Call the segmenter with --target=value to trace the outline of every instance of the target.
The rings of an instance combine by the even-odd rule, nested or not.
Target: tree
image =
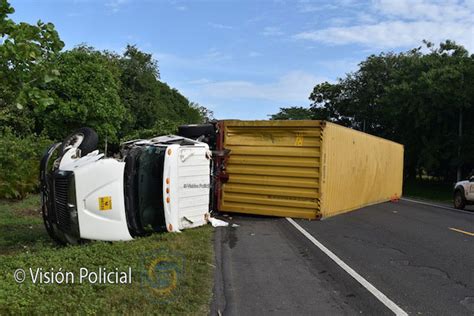
[[[213,111],[209,109],[204,106],[199,105],[199,104],[194,102],[190,102],[190,107],[198,110],[200,118],[200,123],[207,123],[213,120],[215,120],[214,113]]]
[[[64,45],[55,29],[53,24],[38,21],[36,25],[32,25],[25,23],[16,23],[7,17],[15,11],[6,0],[0,0],[0,83],[0,126],[11,126],[17,134],[25,134],[30,132],[34,122],[30,114],[34,107],[39,106],[47,107],[53,102],[49,90],[45,89],[45,85],[54,80],[59,74],[58,70],[50,65],[51,61],[60,51]]]
[[[90,126],[97,131],[101,140],[108,139],[109,142],[118,143],[118,134],[122,127],[126,110],[120,99],[120,70],[103,54],[89,47],[81,46],[70,51],[62,53],[53,64],[60,72],[59,80],[48,83],[48,89],[54,92],[53,98],[54,102],[46,106],[38,106],[35,110],[36,119],[52,139],[60,140],[75,129],[84,126]]]
[[[121,136],[138,129],[147,129],[152,128],[159,113],[163,113],[167,110],[158,104],[159,93],[157,85],[157,81],[159,78],[159,72],[157,62],[152,59],[152,55],[141,52],[135,46],[127,45],[126,50],[123,56],[113,55],[108,56],[116,62],[120,70],[120,76],[121,86],[120,93],[121,99],[127,111],[126,123]]]
[[[186,123],[198,123],[202,121],[202,117],[199,109],[194,107],[186,98],[175,89],[170,88],[166,83],[160,81],[158,63],[151,55],[140,51],[136,46],[128,45],[124,54],[121,56],[110,54],[108,56],[120,69],[120,74],[121,88],[120,93],[121,99],[127,111],[125,123],[121,130],[120,137],[130,138],[130,136],[162,133],[169,132],[171,125],[175,126]],[[145,134],[138,132],[140,130],[146,130]]]
[[[463,164],[465,169],[472,167],[472,160],[474,152],[469,142],[463,145],[464,141],[473,137],[472,129],[466,132],[471,136],[466,138],[462,133],[463,121],[468,122],[467,117],[472,118],[471,106],[474,100],[470,87],[474,83],[472,77],[474,73],[472,67],[474,60],[464,48],[450,41],[446,41],[435,48],[433,44],[425,42],[425,46],[431,51],[427,54],[421,54],[420,49],[414,50],[405,56],[396,73],[396,79],[391,85],[387,85],[386,99],[393,104],[402,104],[401,109],[394,117],[398,117],[395,121],[397,125],[395,128],[400,136],[401,142],[405,144],[407,155],[407,166],[412,169],[411,174],[416,170],[419,175],[423,173],[443,178],[450,181],[461,178]]]
[[[298,107],[289,107],[287,108],[280,108],[280,110],[277,114],[270,115],[270,119],[273,120],[299,120],[312,119],[313,117],[313,113],[310,108]]]
[[[123,56],[112,52],[101,52],[84,45],[62,53],[63,44],[52,24],[39,21],[36,25],[15,22],[8,17],[15,11],[6,0],[0,0],[0,145],[8,149],[0,152],[0,164],[8,168],[0,178],[0,197],[21,197],[37,188],[37,174],[33,170],[48,143],[61,140],[74,129],[88,125],[97,131],[102,142],[108,141],[113,149],[117,149],[120,141],[131,138],[148,137],[175,132],[179,124],[204,122],[205,116],[212,117],[212,113],[205,108],[192,103],[177,90],[160,81],[158,64],[151,55],[140,51],[134,46],[128,46]]]
[[[159,104],[165,107],[166,111],[160,115],[170,119],[179,123],[179,124],[200,123],[203,119],[200,112],[197,108],[192,107],[192,103],[175,88],[170,88],[167,84],[162,82],[158,82],[159,92],[159,96],[158,100]]]
[[[473,79],[473,60],[469,58],[467,50],[451,41],[447,41],[440,45],[439,49],[432,49],[430,56],[432,63],[438,67],[432,67],[426,74],[423,79],[425,80],[427,88],[434,98],[434,105],[443,108],[448,104],[455,109],[448,127],[449,131],[452,136],[450,140],[456,148],[456,157],[452,158],[451,162],[457,169],[456,175],[457,181],[461,180],[463,162],[466,161],[467,151],[463,150],[463,138],[464,112],[469,116],[472,105],[473,97],[472,89]],[[453,136],[457,133],[457,137]]]
[[[429,53],[424,53],[421,47],[399,54],[385,53],[370,56],[359,64],[359,69],[334,83],[322,83],[315,86],[310,96],[311,103],[312,118],[330,120],[346,126],[399,142],[405,145],[405,175],[409,177],[425,174],[442,178],[448,181],[454,180],[474,167],[474,129],[465,128],[466,123],[474,121],[474,88],[474,55],[469,55],[466,49],[451,41],[447,41],[436,47],[432,43],[424,42]],[[277,115],[285,114],[281,111]]]

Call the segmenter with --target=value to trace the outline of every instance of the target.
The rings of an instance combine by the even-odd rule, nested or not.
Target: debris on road
[[[230,224],[229,223],[218,219],[213,217],[209,217],[208,220],[214,228],[215,227],[226,227]]]

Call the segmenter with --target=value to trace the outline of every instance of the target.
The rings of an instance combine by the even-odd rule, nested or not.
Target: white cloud
[[[82,14],[77,12],[71,12],[66,14],[68,15],[66,16],[71,17],[78,17],[82,16]]]
[[[188,81],[188,84],[197,85],[207,84],[211,82],[209,79],[205,78],[201,78],[199,79]]]
[[[341,59],[328,60],[316,61],[315,64],[317,65],[317,69],[321,69],[325,73],[330,73],[332,78],[340,78],[345,76],[345,74],[355,71],[359,68],[358,63],[359,65],[360,60],[353,58],[343,58]]]
[[[280,36],[284,34],[285,33],[281,31],[279,27],[271,26],[267,26],[269,27],[265,27],[261,34],[265,36]]]
[[[377,22],[378,20],[376,16],[374,15],[363,12],[359,12],[356,16],[356,20],[358,23],[367,24],[372,24]]]
[[[463,3],[434,1],[418,0],[399,0],[395,1],[391,0],[376,0],[374,3],[374,8],[381,13],[392,17],[417,20],[424,19],[422,20],[441,21],[453,21],[455,20],[470,19],[473,23],[472,10],[471,13],[468,7],[468,0]]]
[[[206,59],[214,62],[215,61],[219,61],[228,60],[232,59],[232,56],[228,54],[224,53],[220,51],[215,48],[211,48],[205,55],[205,57]]]
[[[257,83],[249,81],[224,81],[209,83],[202,86],[201,94],[220,100],[229,99],[233,100],[238,99],[256,99],[292,103],[297,103],[306,102],[313,88],[316,84],[328,79],[317,76],[301,71],[292,71],[280,77],[277,81],[268,83]]]
[[[333,26],[340,26],[345,25],[352,21],[352,18],[350,17],[335,17],[328,20],[329,24]]]
[[[252,51],[248,53],[248,56],[252,58],[258,57],[262,56],[262,54],[258,52],[254,51]]]
[[[174,54],[159,52],[153,53],[153,57],[157,59],[160,65],[160,67],[164,65],[168,66],[172,66],[176,67],[183,68],[195,69],[200,68],[204,69],[213,66],[215,67],[218,63],[228,61],[232,59],[232,55],[227,54],[215,48],[210,48],[206,53],[190,57],[186,57]]]
[[[334,0],[329,3],[322,3],[321,1],[309,0],[299,0],[297,3],[297,8],[299,12],[303,13],[326,12],[333,10],[337,10],[343,7],[353,7],[353,8],[361,6],[362,1],[356,0]]]
[[[421,45],[421,41],[425,39],[435,43],[441,42],[447,39],[452,39],[472,51],[474,47],[474,9],[467,1],[463,3],[449,2],[429,2],[422,0],[401,0],[397,1],[383,0],[376,0],[368,13],[359,14],[356,25],[335,26],[302,32],[295,35],[295,38],[336,45],[351,44],[360,44],[370,47],[382,48],[415,47]]]
[[[299,12],[306,13],[310,13],[314,12],[332,10],[337,9],[337,5],[333,4],[323,4],[312,1],[306,0],[300,0],[302,1],[298,1],[297,7]]]
[[[169,3],[175,10],[182,11],[186,11],[188,10],[188,6],[183,2],[185,1],[177,0],[168,0],[165,2],[169,2]]]
[[[256,16],[250,18],[244,21],[244,23],[248,25],[249,24],[255,24],[264,20],[268,18],[268,13],[264,13],[264,12]]]
[[[304,32],[296,35],[296,38],[317,41],[332,44],[360,44],[380,48],[411,47],[420,45],[422,40],[425,39],[437,43],[448,39],[452,39],[472,50],[474,45],[473,40],[473,27],[468,25],[461,25],[457,23],[449,22],[442,23],[419,21],[421,22],[413,22],[393,21],[391,22],[385,22],[369,25],[360,25],[345,27],[332,27],[316,31]]]
[[[122,5],[123,5],[129,1],[127,0],[110,0],[106,2],[105,5],[107,7],[111,10],[112,13],[115,13],[119,11]]]
[[[215,23],[209,22],[208,25],[214,28],[221,29],[226,29],[230,30],[235,28],[231,26],[218,23]]]
[[[162,77],[166,80],[166,74],[179,72],[192,74],[191,73],[195,71],[199,73],[212,73],[224,76],[248,76],[255,75],[256,71],[255,69],[248,69],[244,67],[235,67],[232,62],[234,58],[229,54],[217,51],[211,49],[205,53],[184,55],[165,52],[154,52],[153,57],[158,60]],[[193,80],[193,77],[189,77],[186,81]]]

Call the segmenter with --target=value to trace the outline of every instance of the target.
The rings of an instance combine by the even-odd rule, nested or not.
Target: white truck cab
[[[207,221],[209,209],[210,179],[210,165],[211,155],[207,144],[178,136],[170,135],[144,140],[135,140],[124,144],[120,158],[106,158],[95,149],[82,157],[80,145],[62,146],[63,152],[56,160],[51,171],[47,166],[53,152],[59,148],[60,144],[53,145],[43,157],[41,168],[41,176],[43,203],[43,216],[48,233],[60,243],[77,243],[84,239],[109,241],[128,240],[159,231],[178,232],[184,229],[204,225]]]
[[[454,207],[458,209],[464,209],[466,205],[470,205],[474,204],[474,175],[469,180],[459,181],[454,186]]]

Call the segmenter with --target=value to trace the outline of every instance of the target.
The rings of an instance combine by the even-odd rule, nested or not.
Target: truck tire
[[[87,127],[83,127],[78,129],[71,134],[66,137],[63,142],[61,146],[60,152],[64,154],[68,146],[72,145],[72,146],[81,150],[81,155],[84,156],[93,151],[97,149],[98,143],[98,136],[96,132],[91,128]]]
[[[178,135],[181,136],[193,139],[196,139],[203,135],[209,136],[214,134],[215,132],[214,126],[211,124],[190,124],[188,125],[182,125],[178,127]]]
[[[465,208],[466,204],[466,200],[461,190],[456,190],[454,196],[454,208],[463,210]]]

